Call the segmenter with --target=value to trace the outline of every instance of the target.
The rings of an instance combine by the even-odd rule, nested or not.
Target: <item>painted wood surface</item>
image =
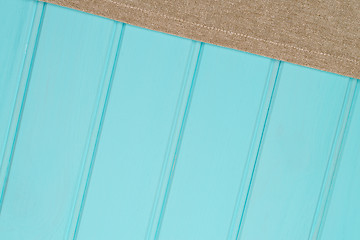
[[[95,16],[32,0],[3,0],[0,9],[0,188],[0,239],[55,239],[251,239],[359,239],[360,209],[360,140],[360,81],[267,58],[147,30]]]

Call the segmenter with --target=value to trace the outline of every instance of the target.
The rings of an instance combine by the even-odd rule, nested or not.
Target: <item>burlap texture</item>
[[[354,0],[217,0],[44,0],[47,2],[84,11],[130,24],[179,36],[248,52],[327,71],[355,78],[360,78],[360,0]]]

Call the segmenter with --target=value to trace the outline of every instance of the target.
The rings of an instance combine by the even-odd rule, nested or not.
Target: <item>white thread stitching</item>
[[[229,35],[234,35],[259,41],[260,41],[280,46],[289,47],[297,50],[306,52],[310,53],[314,53],[320,55],[336,58],[345,60],[353,62],[357,64],[360,62],[357,60],[344,57],[340,56],[333,55],[316,51],[312,51],[298,47],[283,43],[280,43],[269,40],[262,39],[239,33],[210,26],[193,22],[187,21],[186,20],[170,16],[168,16],[164,14],[147,10],[137,7],[132,6],[124,3],[119,3],[112,0],[104,0],[124,8],[125,7],[131,9],[137,10],[147,14],[153,15],[157,15],[161,17],[176,21],[193,25],[199,27],[211,30],[216,31],[222,32]]]

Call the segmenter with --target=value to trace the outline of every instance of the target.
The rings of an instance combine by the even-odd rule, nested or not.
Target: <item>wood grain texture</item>
[[[252,138],[263,94],[267,92],[266,87],[269,73],[272,69],[272,60],[227,49],[206,45],[204,49],[203,59],[199,67],[198,77],[178,159],[162,226],[159,237],[161,239],[193,239],[204,238],[225,239],[227,233],[235,203],[237,194]]]
[[[125,239],[141,239],[145,237],[155,198],[161,172],[167,153],[173,132],[172,128],[178,125],[173,122],[182,117],[181,110],[177,108],[178,102],[187,97],[180,89],[190,87],[187,74],[193,75],[187,69],[188,62],[193,56],[192,41],[162,34],[126,25],[124,32],[123,40],[120,52],[103,127],[94,165],[79,232],[78,239],[120,238]],[[98,219],[103,219],[99,223]]]
[[[15,102],[22,71],[23,71],[25,58],[27,54],[27,49],[34,47],[32,46],[27,47],[29,43],[31,33],[37,31],[37,26],[32,27],[36,9],[36,2],[32,1],[23,2],[17,1],[2,1],[0,11],[0,23],[1,21],[0,36],[1,41],[0,48],[0,87],[1,91],[0,98],[0,123],[0,150],[1,156],[0,164],[2,159],[3,153],[5,146],[9,127]],[[3,24],[6,22],[11,22],[11,24]]]
[[[64,11],[60,7],[48,5],[44,10],[44,15],[39,41],[33,63],[24,109],[13,159],[6,193],[0,219],[0,230],[3,239],[63,239],[65,233],[71,207],[74,197],[75,189],[82,161],[82,156],[89,133],[90,123],[105,65],[114,24],[112,21],[81,14],[74,11]]]
[[[34,54],[34,50],[37,43],[38,36],[42,15],[43,4],[37,4],[33,1],[24,2],[16,1],[5,1],[0,10],[0,21],[2,24],[0,30],[0,37],[2,40],[0,46],[0,104],[0,199],[0,212],[2,206],[4,194],[6,189],[14,148],[25,97]],[[5,22],[12,22],[6,26]]]
[[[360,230],[358,226],[360,225],[360,209],[359,205],[360,199],[360,144],[359,138],[360,134],[360,100],[359,96],[360,82],[358,79],[356,90],[356,95],[353,103],[347,128],[345,133],[346,139],[342,146],[336,170],[334,174],[327,208],[322,222],[323,226],[320,232],[321,239],[356,239],[360,238]]]
[[[5,0],[0,9],[1,18],[11,23],[0,22],[0,147],[2,159],[0,184],[5,187],[0,215],[0,239],[12,240],[109,239],[205,239],[347,239],[359,239],[359,187],[360,81],[271,59],[140,28],[72,10],[31,0]]]
[[[243,222],[240,228],[240,239],[306,239],[311,229],[312,222],[321,188],[323,178],[331,151],[332,145],[346,92],[348,83],[347,78],[309,69],[305,70],[300,67],[290,64],[284,64],[279,76],[279,86],[269,118],[269,122],[251,190]]]

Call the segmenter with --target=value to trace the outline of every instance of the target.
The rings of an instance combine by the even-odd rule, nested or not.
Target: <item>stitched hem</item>
[[[264,39],[251,36],[244,34],[231,31],[215,27],[197,23],[189,21],[179,18],[170,16],[157,12],[152,11],[129,5],[130,4],[123,3],[119,3],[112,0],[104,0],[110,3],[114,4],[120,7],[124,7],[130,9],[136,10],[150,15],[156,15],[161,17],[164,18],[176,21],[183,23],[190,24],[199,27],[214,31],[222,32],[229,35],[233,35],[264,42],[278,46],[281,46],[295,49],[301,51],[319,55],[335,58],[342,60],[344,60],[358,64],[360,63],[360,59],[356,58],[357,59],[352,59],[345,57],[330,54],[306,49],[295,46],[288,44],[276,42],[269,40]]]

